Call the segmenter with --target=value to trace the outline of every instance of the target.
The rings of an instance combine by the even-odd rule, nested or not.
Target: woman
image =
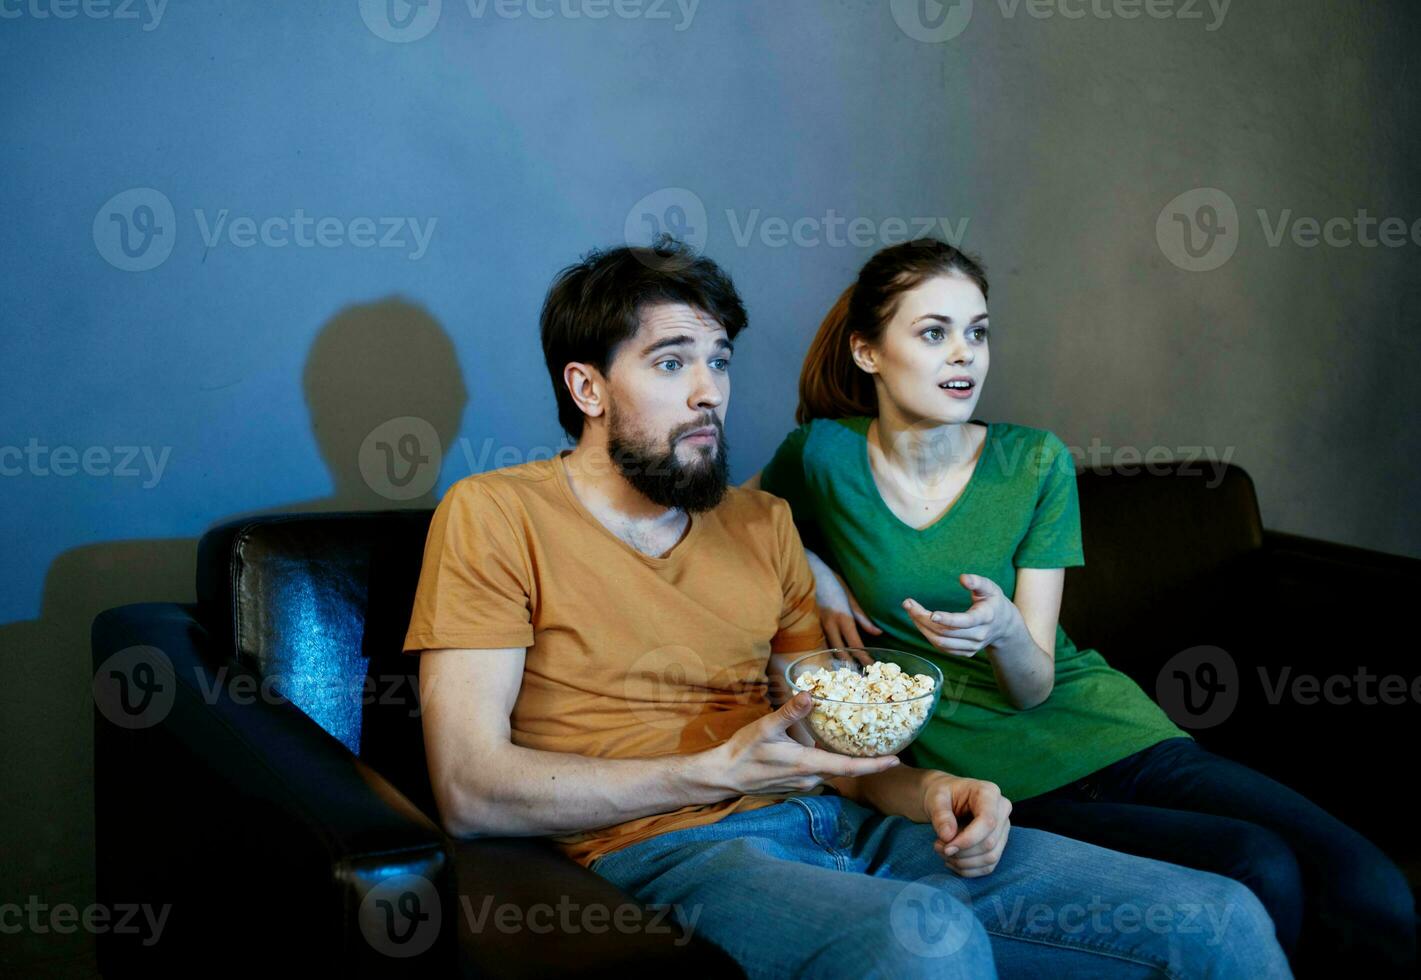
[[[939,709],[910,751],[910,762],[994,781],[1015,804],[1012,820],[1124,851],[1228,875],[1250,886],[1272,913],[1280,944],[1294,957],[1301,932],[1308,966],[1322,966],[1318,955],[1339,953],[1352,970],[1411,970],[1416,957],[1412,893],[1400,872],[1374,845],[1306,799],[1268,777],[1200,748],[1130,678],[1108,666],[1098,651],[1077,649],[1058,622],[1066,566],[1083,564],[1073,458],[1051,431],[972,418],[989,366],[987,279],[979,263],[945,242],[921,240],[883,249],[871,259],[823,320],[801,374],[798,423],[762,472],[748,482],[788,500],[816,572],[825,634],[835,646],[862,646],[856,624],[891,645],[932,657],[947,678]]]

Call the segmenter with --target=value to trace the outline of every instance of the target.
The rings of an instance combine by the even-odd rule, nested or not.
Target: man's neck
[[[605,447],[581,443],[561,459],[574,495],[609,531],[643,553],[659,557],[669,551],[682,539],[690,524],[688,515],[680,508],[669,508],[652,501],[630,484],[617,469]]]

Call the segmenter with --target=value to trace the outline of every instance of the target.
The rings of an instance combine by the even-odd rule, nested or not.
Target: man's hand
[[[810,712],[813,698],[801,691],[775,711],[743,727],[720,745],[691,757],[696,765],[692,777],[700,784],[718,792],[715,799],[734,794],[793,794],[809,792],[828,779],[844,776],[855,777],[882,772],[900,764],[897,756],[854,758],[803,745],[788,734],[787,730]]]
[[[933,847],[952,871],[962,877],[977,877],[992,873],[1000,860],[1009,834],[1011,805],[994,783],[954,776],[946,773],[936,773],[924,782],[923,809],[939,837]]]

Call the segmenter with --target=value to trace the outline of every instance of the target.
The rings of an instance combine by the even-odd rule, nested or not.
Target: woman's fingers
[[[883,632],[881,628],[877,627],[866,614],[852,593],[846,590],[851,611],[856,622],[872,635],[879,635]]]
[[[845,641],[845,646],[858,647],[863,647],[864,644],[860,635],[853,616],[844,616],[841,620],[841,633]]]

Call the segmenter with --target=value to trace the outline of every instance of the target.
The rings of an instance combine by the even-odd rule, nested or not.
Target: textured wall
[[[0,768],[5,850],[0,900],[89,901],[92,893],[88,624],[98,610],[127,601],[190,597],[195,537],[214,522],[248,512],[431,505],[453,479],[559,447],[559,432],[533,332],[549,277],[585,249],[666,225],[700,243],[738,278],[753,317],[737,358],[729,430],[737,479],[759,467],[790,424],[799,361],[821,313],[875,246],[931,225],[982,254],[993,278],[994,358],[979,415],[1048,427],[1103,462],[1125,447],[1227,456],[1255,476],[1269,527],[1421,556],[1421,527],[1408,500],[1421,472],[1416,368],[1420,197],[1414,55],[1419,19],[1411,3],[1126,1],[698,2],[599,5],[597,0],[445,0],[394,26],[383,4],[136,3],[129,19],[63,0],[0,0],[0,195],[3,561],[0,584],[0,652],[7,681]],[[1404,222],[1403,245],[1320,243],[1268,242],[1279,217],[1350,218],[1359,210]],[[410,435],[439,438],[446,465],[406,485],[383,468]],[[7,960],[83,955],[84,935],[6,936]]]

